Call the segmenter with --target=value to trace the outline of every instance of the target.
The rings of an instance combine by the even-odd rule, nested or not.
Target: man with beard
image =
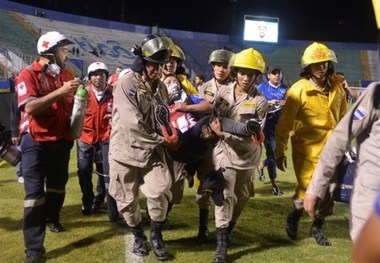
[[[45,251],[44,244],[46,223],[52,232],[60,232],[65,231],[59,221],[59,216],[65,197],[65,188],[68,178],[68,165],[70,157],[70,151],[73,145],[73,141],[69,134],[70,120],[73,104],[73,96],[80,84],[80,80],[74,80],[71,72],[65,69],[69,52],[68,45],[73,43],[59,32],[51,31],[42,35],[37,42],[37,49],[40,56],[32,64],[21,71],[17,79],[16,86],[18,97],[18,106],[21,112],[21,120],[20,124],[23,174],[25,188],[24,209],[23,230],[26,249],[26,262],[43,262]]]

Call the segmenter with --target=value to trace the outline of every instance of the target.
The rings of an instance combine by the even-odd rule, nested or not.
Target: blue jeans
[[[264,128],[264,133],[265,137],[264,144],[266,151],[266,155],[267,159],[263,161],[266,166],[267,166],[269,177],[272,180],[276,178],[277,176],[276,168],[275,149],[276,145],[275,144],[275,130],[272,128]]]

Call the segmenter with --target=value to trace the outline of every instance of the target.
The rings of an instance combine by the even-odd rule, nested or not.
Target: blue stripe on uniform
[[[360,108],[356,109],[353,115],[353,120],[357,120],[356,121],[363,119],[366,114],[365,108],[364,110],[363,108],[359,107]]]

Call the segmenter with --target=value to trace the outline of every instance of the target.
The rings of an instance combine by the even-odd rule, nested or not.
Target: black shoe
[[[152,221],[151,224],[151,231],[150,236],[151,246],[155,255],[155,257],[159,260],[166,260],[170,257],[165,247],[162,235],[162,227],[163,223],[160,223]]]
[[[189,175],[186,176],[186,177],[188,181],[188,185],[190,189],[191,188],[194,186],[194,177]]]
[[[316,240],[317,244],[321,245],[322,246],[329,246],[333,245],[331,243],[324,234],[321,229],[312,229],[311,232],[311,236]]]
[[[38,252],[32,252],[28,251],[26,254],[26,256],[25,263],[42,263],[46,260],[44,256],[44,253]]]
[[[258,174],[258,178],[260,181],[264,181],[265,179],[265,177],[263,169],[257,168]]]
[[[198,232],[197,239],[197,243],[202,244],[204,244],[208,242],[209,240],[209,229],[206,227],[200,227]]]
[[[93,210],[92,207],[87,207],[89,206],[82,205],[81,210],[83,215],[88,215],[92,214]]]
[[[132,249],[133,254],[134,254],[141,257],[146,256],[150,255],[149,254],[148,246],[146,237],[135,237],[135,240],[133,246],[133,251]]]
[[[168,108],[165,104],[158,104],[155,108],[155,116],[156,120],[160,125],[163,129],[163,126],[166,130],[168,135],[171,136],[173,135],[173,131],[171,130],[170,123],[170,112]]]
[[[59,222],[53,223],[55,222],[48,222],[47,225],[49,227],[50,231],[55,233],[64,232],[65,230],[65,229]]]
[[[272,190],[272,194],[277,196],[281,196],[282,194],[282,193],[279,188],[280,187],[273,187]]]
[[[299,221],[302,215],[303,210],[298,210],[294,208],[293,208],[291,212],[288,214],[287,219],[286,232],[290,239],[295,240],[298,238],[298,233]]]
[[[97,213],[101,213],[108,212],[106,203],[102,202],[100,203],[94,203],[92,207],[92,212]]]

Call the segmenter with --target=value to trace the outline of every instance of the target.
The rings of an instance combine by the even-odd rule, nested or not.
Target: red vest
[[[84,122],[84,125],[81,137],[79,139],[84,142],[88,144],[94,144],[98,142],[102,142],[108,139],[110,135],[111,127],[111,118],[104,118],[108,113],[108,115],[112,114],[113,97],[112,94],[112,86],[108,85],[103,97],[101,101],[98,101],[90,83],[87,87],[89,91],[89,105],[86,111]]]
[[[61,98],[45,110],[33,115],[21,114],[20,129],[20,134],[28,131],[36,141],[55,141],[64,138],[67,140],[71,140],[68,134],[70,123],[70,118],[73,105],[73,94]],[[32,65],[27,67],[22,70],[16,80],[16,88],[18,96],[18,103],[20,109],[23,113],[25,104],[34,99],[42,97],[60,88],[66,82],[73,79],[73,76],[71,72],[67,70],[63,70],[55,77],[54,77],[47,73],[43,73],[41,66],[36,59]]]

